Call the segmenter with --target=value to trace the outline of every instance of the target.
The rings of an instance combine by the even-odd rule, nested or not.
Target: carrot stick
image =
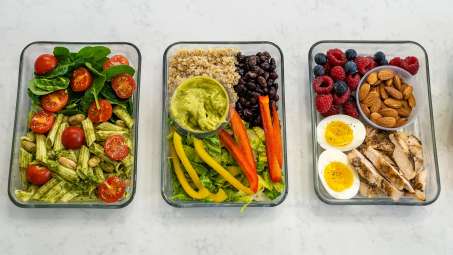
[[[282,176],[281,169],[278,162],[276,153],[275,148],[275,144],[276,144],[275,140],[270,111],[269,102],[269,96],[259,96],[259,105],[265,136],[266,147],[266,151],[269,168],[270,177],[273,182],[281,182]]]
[[[283,152],[281,134],[280,122],[278,112],[275,104],[276,103],[272,104],[272,112],[273,128],[274,132],[275,150],[280,168],[282,167],[283,163]]]
[[[222,128],[219,132],[219,138],[222,143],[230,153],[235,160],[243,171],[249,183],[251,189],[255,194],[258,189],[258,176],[255,168],[252,167],[249,162],[243,151],[235,142],[231,135],[224,130]]]
[[[233,133],[240,147],[244,153],[247,160],[251,165],[251,166],[254,170],[256,173],[256,163],[248,136],[247,131],[243,122],[239,115],[233,107],[231,107],[230,110],[231,120],[231,124],[233,131]]]

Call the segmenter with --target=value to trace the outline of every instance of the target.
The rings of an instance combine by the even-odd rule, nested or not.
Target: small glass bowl
[[[359,94],[360,88],[366,81],[367,77],[374,72],[378,72],[385,69],[390,70],[397,74],[404,79],[405,83],[409,84],[413,86],[413,91],[415,98],[420,98],[419,95],[421,92],[419,87],[414,82],[413,76],[407,71],[399,67],[388,65],[380,66],[372,69],[365,74],[360,81],[358,87],[356,91],[356,97],[357,107],[361,116],[366,122],[368,124],[375,128],[388,131],[394,131],[399,130],[412,124],[416,118],[419,107],[417,104],[413,109],[408,119],[407,123],[401,126],[392,128],[383,127],[377,124],[368,118],[362,110],[360,106]]]

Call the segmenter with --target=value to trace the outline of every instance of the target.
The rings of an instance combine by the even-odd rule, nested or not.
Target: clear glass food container
[[[258,52],[268,51],[272,57],[276,60],[277,67],[276,71],[279,76],[277,80],[279,85],[278,94],[280,99],[278,103],[279,114],[281,123],[283,148],[284,162],[282,169],[285,185],[285,189],[278,197],[271,201],[265,202],[251,202],[247,206],[256,207],[270,207],[279,205],[285,200],[288,190],[288,174],[287,169],[286,146],[285,98],[283,53],[279,47],[274,43],[265,41],[252,42],[235,42],[220,41],[216,42],[177,42],[168,46],[163,55],[163,95],[162,132],[161,191],[163,199],[170,205],[176,207],[240,207],[246,205],[241,202],[227,202],[219,203],[199,201],[182,201],[173,199],[173,190],[172,186],[173,180],[172,170],[169,166],[169,149],[168,145],[169,125],[169,109],[170,97],[167,84],[168,78],[168,73],[169,61],[171,57],[177,50],[182,49],[207,48],[237,48],[245,55],[255,54]]]
[[[137,149],[139,114],[139,100],[141,61],[141,54],[138,48],[133,44],[126,42],[63,42],[37,41],[29,44],[23,49],[20,57],[19,72],[16,106],[14,129],[10,162],[10,168],[8,186],[8,194],[12,202],[19,207],[28,208],[122,208],[128,205],[133,199],[136,191]],[[134,148],[134,166],[132,176],[126,190],[126,196],[120,201],[113,203],[106,203],[101,200],[97,201],[58,203],[48,203],[37,201],[32,201],[24,202],[17,199],[15,195],[15,190],[21,188],[18,163],[20,143],[20,137],[26,134],[28,130],[27,124],[31,101],[27,93],[28,83],[33,77],[34,69],[34,62],[37,57],[44,53],[52,53],[55,46],[62,46],[67,48],[71,51],[78,51],[81,47],[101,45],[111,48],[111,55],[116,54],[121,54],[127,57],[131,66],[135,68],[136,72],[134,78],[137,84],[137,88],[133,98],[133,115],[135,122],[131,137]]]
[[[441,189],[436,144],[430,85],[428,57],[426,51],[420,44],[410,41],[321,41],[314,44],[310,49],[308,56],[309,69],[312,124],[313,162],[313,178],[315,191],[320,200],[328,204],[347,205],[428,205],[436,201],[439,196]],[[402,57],[411,56],[417,56],[420,66],[418,73],[413,78],[413,82],[420,88],[421,92],[417,99],[418,111],[412,123],[401,130],[416,135],[421,141],[423,146],[424,160],[424,166],[427,171],[426,196],[426,201],[421,201],[412,197],[404,196],[398,201],[394,201],[387,197],[366,198],[359,195],[349,200],[342,200],[336,199],[329,195],[323,186],[318,176],[317,169],[318,167],[317,162],[322,149],[317,143],[316,134],[316,128],[321,118],[320,114],[316,111],[314,102],[315,98],[315,93],[311,85],[312,80],[314,79],[313,68],[316,65],[314,61],[314,55],[320,52],[324,53],[328,50],[334,48],[339,48],[343,50],[350,49],[355,49],[359,55],[371,55],[380,50],[384,52],[388,59],[398,56]]]

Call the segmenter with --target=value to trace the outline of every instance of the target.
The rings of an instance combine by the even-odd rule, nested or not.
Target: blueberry
[[[345,72],[348,74],[353,74],[358,72],[357,66],[355,62],[351,61],[348,61],[345,65]]]
[[[313,70],[314,71],[314,75],[317,76],[321,76],[325,74],[325,71],[324,67],[320,65],[316,65]]]
[[[339,96],[343,95],[347,90],[348,89],[348,85],[343,81],[339,80],[334,83],[334,89],[335,93]]]
[[[384,65],[388,65],[388,61],[385,59],[384,59],[380,62],[378,62],[379,67],[380,66]]]
[[[345,55],[346,53],[346,58],[349,60],[354,60],[357,56],[357,52],[353,49],[348,49],[347,51],[346,49]]]
[[[385,54],[381,51],[377,51],[379,52],[376,52],[374,56],[374,60],[379,64],[379,63],[383,63],[383,62],[386,58]]]
[[[316,64],[321,65],[323,65],[327,63],[327,56],[325,54],[321,53],[317,53],[314,58]]]

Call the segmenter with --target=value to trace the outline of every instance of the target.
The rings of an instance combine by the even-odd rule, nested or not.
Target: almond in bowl
[[[403,127],[409,125],[414,118],[416,110],[416,98],[414,88],[410,81],[412,76],[406,71],[398,67],[390,66],[381,66],[369,71],[362,79],[356,93],[356,97],[359,111],[364,119],[371,125],[377,128],[385,130],[395,130]]]

